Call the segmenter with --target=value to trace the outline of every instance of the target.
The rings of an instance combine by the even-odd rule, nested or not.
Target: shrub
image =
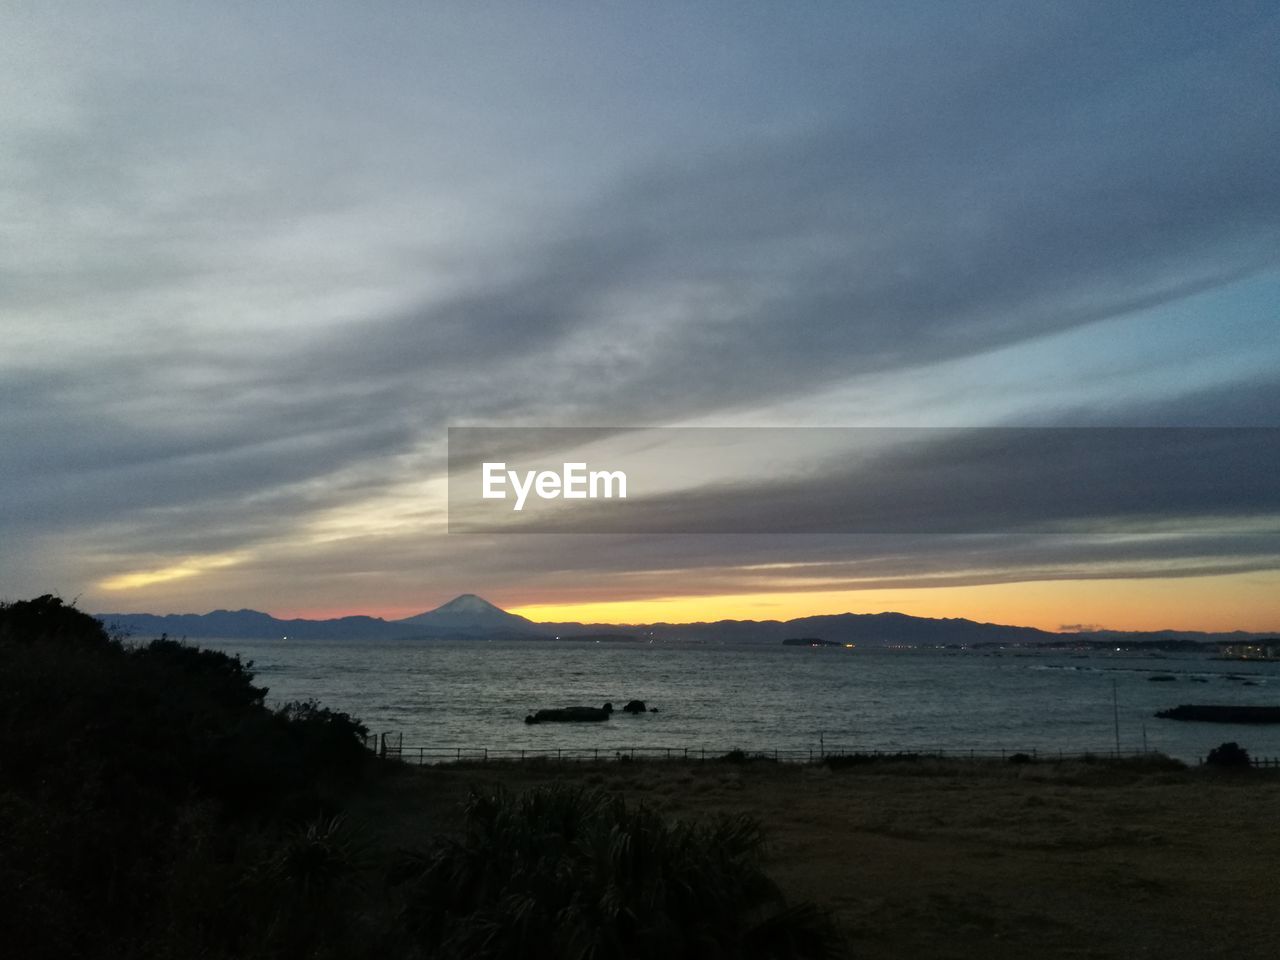
[[[268,688],[253,686],[252,661],[243,663],[238,655],[231,655],[170,639],[165,634],[130,653],[144,666],[169,675],[172,681],[180,681],[183,688],[220,705],[236,709],[262,705]]]
[[[789,906],[761,868],[763,832],[756,820],[726,816],[706,825],[670,824],[646,806],[628,806],[624,798],[593,789],[556,786],[515,794],[472,794],[466,809],[466,831],[462,840],[441,840],[426,851],[408,856],[397,875],[406,895],[402,921],[426,954],[435,957],[622,958],[730,956],[749,958],[821,957],[837,955],[838,942],[826,916],[810,905]]]
[[[98,621],[50,596],[0,607],[0,884],[7,900],[0,912],[0,940],[16,956],[322,956],[312,933],[317,898],[329,900],[321,935],[334,956],[356,956],[338,934],[364,914],[342,901],[351,879],[346,831],[329,818],[291,834],[293,820],[333,814],[320,786],[332,773],[355,774],[364,758],[359,721],[309,701],[274,713],[264,705],[265,688],[253,685],[252,663],[164,638],[130,649],[107,636]]]
[[[66,643],[105,644],[109,642],[109,637],[101,622],[52,595],[44,595],[35,599],[8,603],[0,602],[0,641],[10,640],[27,643],[50,641]]]
[[[1210,750],[1205,762],[1207,765],[1220,768],[1241,769],[1251,769],[1251,762],[1247,750],[1241,747],[1235,742],[1226,742]]]
[[[366,726],[346,713],[324,707],[314,700],[289,702],[278,709],[277,714],[286,724],[302,762],[304,774],[311,781],[328,775],[341,780],[352,778],[362,770],[371,755],[364,745],[369,732]]]

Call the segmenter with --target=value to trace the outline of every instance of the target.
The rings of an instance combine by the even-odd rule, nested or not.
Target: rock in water
[[[1156,717],[1175,720],[1238,724],[1265,724],[1280,723],[1280,707],[1273,706],[1221,705],[1193,705],[1183,704],[1175,708],[1158,712]]]
[[[577,706],[539,710],[532,714],[527,715],[524,722],[528,724],[534,724],[546,722],[597,722],[607,720],[613,711],[612,703],[606,703],[601,707]]]

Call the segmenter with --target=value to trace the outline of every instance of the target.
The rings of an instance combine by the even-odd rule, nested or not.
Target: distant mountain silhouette
[[[398,621],[402,624],[411,624],[427,635],[444,634],[478,635],[507,634],[542,636],[547,634],[547,629],[523,617],[509,613],[480,597],[473,594],[463,594],[435,609]]]
[[[1062,643],[1077,640],[1151,641],[1184,638],[1207,642],[1248,639],[1268,634],[1173,631],[1096,631],[1060,634],[1035,628],[977,622],[961,618],[935,619],[890,612],[870,614],[846,613],[805,617],[784,621],[727,620],[679,624],[663,623],[628,625],[596,623],[539,623],[508,612],[473,594],[464,594],[432,610],[396,622],[362,615],[325,620],[279,619],[254,610],[216,610],[207,614],[177,614],[165,615],[108,613],[96,615],[108,628],[141,639],[166,633],[173,637],[241,639],[436,639],[459,638],[486,639],[512,638],[529,639],[598,637],[697,641],[714,643],[754,641],[772,643],[799,636],[867,646],[930,646],[950,644],[971,645],[979,643],[1028,644]]]
[[[167,633],[171,637],[243,639],[283,638],[312,639],[387,639],[403,636],[408,632],[403,625],[368,616],[352,616],[327,620],[279,619],[258,611],[244,609],[236,611],[216,610],[206,614],[176,614],[164,615],[111,613],[94,615],[111,631],[124,633],[134,638],[147,639]]]
[[[1061,642],[1062,635],[1027,627],[981,623],[963,619],[934,619],[887,612],[874,614],[848,613],[812,616],[783,621],[726,620],[685,624],[658,623],[627,628],[646,636],[664,640],[685,639],[706,642],[737,642],[755,640],[779,643],[785,639],[799,636],[819,638],[832,642],[876,646],[909,645],[968,644],[979,642],[1019,643]],[[619,629],[616,625],[561,623],[549,625],[562,635],[583,631],[596,632],[606,629]]]
[[[343,639],[363,640],[413,638],[533,638],[551,635],[553,631],[517,615],[509,613],[473,594],[464,594],[435,609],[402,620],[392,621],[366,616],[352,616],[327,620],[279,619],[255,610],[216,610],[207,614],[181,614],[159,615],[130,613],[96,614],[108,629],[139,638],[147,638],[166,633],[173,637],[236,639]]]

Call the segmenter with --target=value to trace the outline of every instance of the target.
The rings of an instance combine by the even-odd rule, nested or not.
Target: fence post
[[[419,765],[423,765],[424,761],[424,752],[425,748],[420,746],[419,751]]]

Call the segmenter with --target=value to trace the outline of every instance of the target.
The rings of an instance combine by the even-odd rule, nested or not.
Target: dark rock
[[[526,724],[533,724],[547,722],[597,722],[607,720],[613,711],[612,704],[606,703],[601,707],[575,706],[560,708],[539,710],[525,718]]]
[[[1184,704],[1172,709],[1157,712],[1155,717],[1174,720],[1244,724],[1265,724],[1280,723],[1280,707],[1276,706],[1199,705],[1190,705]]]
[[[642,700],[631,700],[622,708],[622,712],[630,714],[639,714],[647,712],[646,703]]]
[[[1177,677],[1167,674],[1163,674],[1159,675],[1152,675],[1147,679],[1151,682],[1169,682],[1176,681]]]

